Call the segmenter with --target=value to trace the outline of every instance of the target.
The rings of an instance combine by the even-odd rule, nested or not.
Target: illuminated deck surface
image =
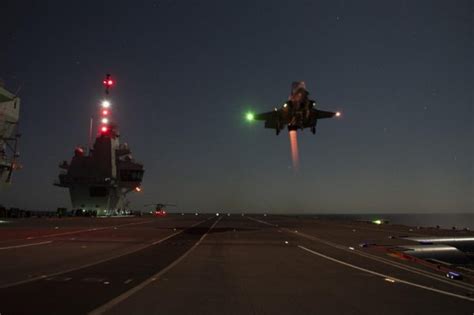
[[[87,218],[21,219],[0,225],[0,311],[1,315],[18,314],[155,314],[472,314],[474,310],[474,283],[471,277],[456,281],[446,279],[445,272],[430,265],[403,259],[386,251],[397,245],[415,244],[392,236],[423,236],[438,235],[473,236],[472,232],[420,229],[391,225],[376,225],[360,222],[319,219],[314,216],[305,217],[249,215],[214,216],[186,214],[163,217],[119,218]],[[357,246],[363,242],[374,244],[366,248]]]

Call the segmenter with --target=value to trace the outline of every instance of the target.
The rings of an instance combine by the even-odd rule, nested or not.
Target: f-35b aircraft
[[[289,131],[294,130],[309,128],[314,135],[316,132],[316,127],[318,119],[337,117],[341,116],[340,112],[333,112],[318,110],[316,107],[316,101],[309,99],[309,93],[306,89],[304,81],[292,82],[292,88],[290,97],[280,108],[276,108],[272,111],[253,115],[250,113],[247,114],[247,120],[258,120],[265,121],[265,128],[275,129],[277,136],[286,125]]]

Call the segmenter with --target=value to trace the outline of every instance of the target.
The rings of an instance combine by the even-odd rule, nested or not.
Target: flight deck
[[[465,238],[474,237],[474,232],[402,226],[333,219],[313,215],[303,216],[289,216],[254,214],[193,214],[173,214],[162,217],[82,218],[34,218],[5,220],[0,225],[0,311],[2,315],[19,314],[340,314],[472,314],[474,310],[474,279],[471,264],[455,265],[433,259],[424,259],[411,255],[407,248],[418,244],[411,239],[436,237]],[[452,270],[462,274],[462,279],[447,279],[446,274]]]

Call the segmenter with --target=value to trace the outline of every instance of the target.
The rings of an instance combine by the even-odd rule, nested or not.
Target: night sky
[[[22,170],[15,173],[12,186],[0,193],[2,205],[31,209],[53,210],[62,206],[70,207],[68,191],[52,185],[59,172],[58,162],[71,159],[75,145],[87,145],[90,116],[96,115],[103,92],[101,82],[105,73],[113,73],[117,83],[111,95],[115,120],[119,125],[123,142],[129,143],[135,158],[146,166],[142,192],[131,197],[133,207],[140,210],[145,202],[176,202],[183,211],[265,211],[282,213],[311,212],[470,212],[474,208],[473,129],[473,1],[289,1],[85,1],[34,1],[2,0],[0,76],[11,91],[21,86],[22,107],[20,128],[22,135],[20,147]],[[262,112],[281,105],[288,97],[291,81],[303,80],[322,110],[342,111],[341,119],[320,120],[316,137],[308,131],[299,134],[301,163],[298,174],[292,169],[288,133],[283,131],[278,138],[273,130],[263,129],[263,122],[247,123],[243,116],[247,110]]]

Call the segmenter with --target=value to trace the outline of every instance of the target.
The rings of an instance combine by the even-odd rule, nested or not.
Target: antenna
[[[14,94],[16,97],[18,95],[22,88],[22,84],[20,84],[17,89],[15,93]]]
[[[93,124],[93,117],[91,117],[90,120],[89,136],[88,143],[88,150],[89,154],[90,154],[92,146],[92,140]]]

